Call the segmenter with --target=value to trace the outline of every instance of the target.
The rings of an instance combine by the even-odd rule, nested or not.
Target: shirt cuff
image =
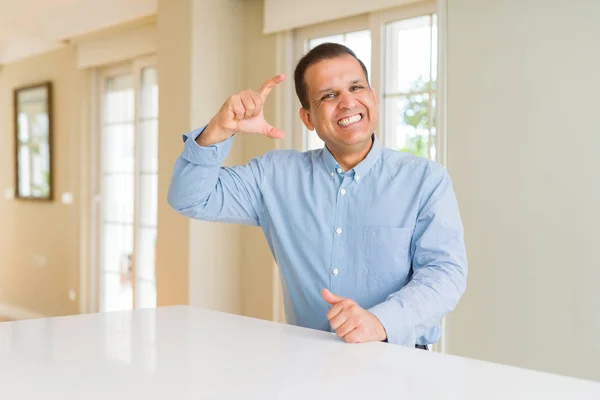
[[[221,142],[207,146],[201,146],[196,142],[196,138],[203,133],[206,126],[192,131],[184,135],[183,134],[184,149],[182,155],[182,157],[191,163],[203,166],[221,166],[229,153],[233,140],[233,136]]]
[[[385,329],[388,343],[401,345],[409,347],[415,347],[416,342],[416,338],[414,326],[410,324],[411,318],[410,314],[406,309],[399,306],[396,300],[393,298],[376,305],[368,310],[377,317]]]

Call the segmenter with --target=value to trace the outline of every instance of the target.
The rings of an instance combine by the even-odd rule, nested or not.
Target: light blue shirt
[[[387,332],[388,342],[412,347],[434,343],[440,338],[440,319],[455,307],[466,287],[467,263],[461,218],[452,185],[446,170],[437,163],[405,153],[383,148],[376,137],[368,156],[350,171],[344,171],[326,148],[304,152],[285,150],[271,151],[243,166],[223,167],[222,163],[228,154],[233,138],[202,148],[195,140],[204,128],[185,134],[183,152],[176,162],[168,194],[169,205],[183,215],[197,219],[260,226],[281,272],[287,323],[309,328],[332,331],[326,314],[330,307],[321,297],[320,290],[325,287],[338,296],[351,298],[378,318]]]

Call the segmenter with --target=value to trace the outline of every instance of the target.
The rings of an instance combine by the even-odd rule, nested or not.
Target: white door
[[[97,287],[99,311],[112,311],[156,307],[155,252],[157,228],[158,117],[158,97],[157,74],[154,59],[143,59],[122,67],[107,69],[101,73],[100,91],[102,99],[100,109],[101,123],[98,147],[100,152],[98,172],[98,193],[96,198],[100,201],[96,210],[98,223],[97,242]]]

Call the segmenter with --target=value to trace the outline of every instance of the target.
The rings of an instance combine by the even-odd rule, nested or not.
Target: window
[[[158,166],[158,81],[156,67],[147,67],[142,69],[141,77],[139,131],[138,141],[139,145],[139,170],[138,177],[139,193],[138,197],[139,213],[139,224],[137,244],[136,275],[136,291],[137,295],[136,308],[156,307],[155,256],[155,251],[157,236]]]
[[[384,99],[383,116],[384,122],[383,131],[385,144],[389,147],[432,159],[436,159],[435,133],[435,87],[437,67],[436,16],[432,14],[388,23],[385,27],[385,58]]]
[[[158,137],[158,98],[157,71],[151,59],[144,62],[136,62],[129,66],[104,71],[101,78],[101,133],[100,137],[101,161],[99,168],[100,197],[101,201],[98,238],[99,256],[99,311],[113,311],[156,306],[155,259],[155,248],[157,231]]]
[[[102,217],[101,296],[100,311],[128,310],[133,303],[133,290],[130,279],[132,269],[134,213],[134,133],[135,129],[133,75],[128,73],[109,77],[105,79],[104,108],[102,127]]]

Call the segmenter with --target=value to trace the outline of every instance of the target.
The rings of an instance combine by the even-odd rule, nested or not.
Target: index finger
[[[264,82],[264,83],[259,90],[259,93],[263,99],[263,100],[266,99],[269,94],[274,87],[285,79],[285,75],[284,74],[280,74],[271,78]]]

